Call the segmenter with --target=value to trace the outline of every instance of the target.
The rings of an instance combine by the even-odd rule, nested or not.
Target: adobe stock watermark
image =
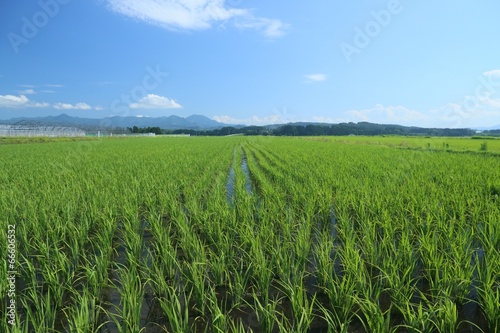
[[[16,259],[17,252],[16,235],[16,224],[10,225],[10,223],[7,227],[7,280],[8,284],[7,293],[7,298],[6,317],[8,325],[14,326],[16,322],[16,318],[17,314],[16,309],[17,309],[16,300],[16,277],[17,273],[16,268],[17,264]]]
[[[466,120],[476,113],[480,111],[483,106],[490,100],[491,96],[500,91],[500,70],[497,71],[487,72],[478,77],[478,83],[475,89],[473,96],[466,96],[462,102],[447,110],[443,118],[446,122],[452,123],[454,127],[461,127]]]
[[[30,40],[36,37],[41,29],[45,27],[49,23],[50,19],[55,17],[59,12],[62,5],[65,5],[72,0],[40,0],[38,3],[40,10],[36,12],[29,18],[24,15],[21,19],[22,24],[20,33],[10,32],[6,35],[15,53],[18,54],[20,50],[20,46],[28,44]]]
[[[393,17],[400,15],[403,11],[403,6],[399,0],[390,0],[385,9],[375,11],[374,9],[370,14],[373,19],[367,22],[363,28],[356,26],[354,28],[355,34],[352,43],[343,42],[339,44],[339,46],[347,62],[351,64],[353,55],[359,55],[362,51],[364,49],[369,46],[373,39],[379,36],[383,29],[389,26],[393,19]]]

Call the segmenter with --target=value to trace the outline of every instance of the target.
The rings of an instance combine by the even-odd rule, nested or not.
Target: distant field
[[[347,143],[377,145],[381,145],[389,147],[440,150],[463,151],[472,151],[470,152],[487,151],[496,153],[500,153],[500,138],[484,137],[466,137],[462,138],[440,137],[412,137],[390,136],[349,136],[345,137],[321,137],[330,142]],[[484,149],[483,144],[486,143],[486,150]]]
[[[461,138],[365,137],[142,137],[66,141],[61,139],[27,140],[0,145],[0,246],[8,256],[5,266],[0,264],[0,312],[8,314],[0,324],[0,332],[10,332],[9,317],[16,321],[14,332],[345,332],[500,332],[500,140]]]

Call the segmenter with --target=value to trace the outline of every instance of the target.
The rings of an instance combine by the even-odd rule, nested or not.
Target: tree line
[[[189,134],[193,136],[216,136],[239,135],[253,135],[294,136],[331,136],[364,135],[370,136],[377,135],[398,135],[407,136],[411,135],[428,136],[447,136],[454,137],[479,135],[475,130],[464,128],[429,128],[413,127],[398,125],[387,125],[364,122],[355,123],[326,124],[294,124],[263,126],[256,126],[236,127],[228,126],[220,128],[208,130],[190,129],[183,129],[169,130],[158,127],[150,127],[140,128],[136,126],[126,128],[132,133],[154,133],[158,135],[165,134]],[[483,131],[481,135],[500,136],[500,130],[492,130],[490,131]]]

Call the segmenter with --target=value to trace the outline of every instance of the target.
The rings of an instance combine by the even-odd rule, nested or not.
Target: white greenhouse
[[[76,137],[85,136],[86,132],[81,129],[74,127],[65,126],[61,125],[50,125],[33,122],[23,121],[10,125],[0,125],[0,137],[10,137],[14,136],[31,137]]]

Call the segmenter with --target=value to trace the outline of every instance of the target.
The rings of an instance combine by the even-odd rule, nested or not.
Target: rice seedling
[[[307,332],[312,323],[314,316],[313,312],[316,300],[316,295],[314,295],[310,301],[306,291],[301,283],[296,284],[294,283],[280,282],[284,294],[290,302],[292,311],[291,327],[291,331],[296,332]]]
[[[413,304],[409,301],[404,304],[405,308],[398,308],[403,315],[404,319],[404,324],[398,325],[401,327],[408,330],[409,333],[420,333],[429,332],[433,330],[432,314],[430,310],[424,307],[423,303],[419,303],[418,305]]]
[[[192,331],[189,319],[189,312],[188,305],[190,298],[190,294],[186,295],[184,292],[180,292],[173,287],[161,282],[159,283],[157,291],[161,291],[163,293],[159,298],[160,305],[168,321],[168,325],[169,329],[167,331],[171,332],[188,333]]]
[[[477,287],[478,297],[478,302],[486,318],[489,331],[496,333],[500,331],[500,313],[499,309],[500,299],[500,256],[498,251],[493,250],[489,255],[484,257],[482,262],[478,263],[477,265],[479,280],[479,286]]]
[[[255,293],[253,293],[254,308],[256,312],[258,322],[260,326],[259,328],[262,332],[267,333],[272,333],[274,328],[278,323],[277,307],[281,300],[279,299],[274,299],[262,302],[260,297]]]
[[[99,332],[100,328],[106,324],[105,322],[97,325],[101,309],[95,296],[90,294],[85,289],[82,294],[75,291],[73,293],[73,297],[72,301],[75,305],[65,310],[65,313],[68,318],[67,331],[78,333],[93,332]]]
[[[391,309],[383,311],[377,301],[367,298],[356,297],[356,304],[360,307],[360,312],[356,314],[361,321],[366,330],[370,332],[388,332],[392,333],[397,331],[397,327],[391,327]]]

